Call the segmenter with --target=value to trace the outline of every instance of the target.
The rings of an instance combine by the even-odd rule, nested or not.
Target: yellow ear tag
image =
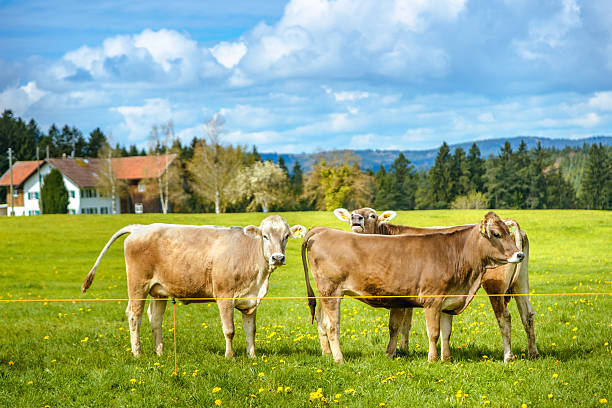
[[[515,225],[511,225],[509,229],[510,231],[510,233],[514,233],[516,231],[516,227]]]
[[[481,229],[482,234],[485,234],[486,232],[486,228],[484,224],[482,224]]]

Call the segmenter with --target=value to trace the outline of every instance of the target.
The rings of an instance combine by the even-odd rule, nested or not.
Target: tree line
[[[41,148],[43,158],[48,147],[50,157],[72,156],[104,158],[151,154],[177,154],[164,180],[150,180],[158,187],[146,189],[153,195],[159,195],[170,212],[214,212],[330,210],[339,207],[354,208],[367,206],[379,209],[507,208],[528,209],[563,208],[612,209],[612,148],[599,144],[579,148],[545,149],[539,145],[530,151],[523,142],[515,152],[507,141],[498,154],[482,158],[476,143],[466,153],[461,147],[452,151],[446,142],[439,148],[434,164],[429,170],[418,170],[401,152],[390,166],[376,169],[361,169],[358,157],[350,151],[336,151],[317,154],[312,168],[305,170],[297,160],[290,170],[281,155],[277,163],[263,161],[256,148],[223,143],[223,118],[216,114],[204,127],[204,135],[184,145],[175,137],[172,122],[152,127],[148,149],[111,145],[109,138],[98,127],[86,137],[77,129],[66,125],[60,129],[53,124],[45,135],[33,119],[27,123],[6,110],[0,119],[0,148],[5,151],[12,146],[17,160],[35,159],[36,147]],[[108,174],[100,183],[101,190],[125,194],[125,186]],[[8,169],[8,159],[4,155],[0,161],[0,174]]]

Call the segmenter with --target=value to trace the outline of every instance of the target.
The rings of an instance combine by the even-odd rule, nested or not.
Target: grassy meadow
[[[519,359],[507,364],[503,363],[501,336],[487,297],[476,297],[467,310],[455,318],[451,343],[452,363],[427,363],[427,338],[422,310],[415,311],[409,352],[400,352],[395,360],[388,359],[384,352],[388,336],[388,312],[348,298],[342,302],[341,345],[347,363],[337,366],[330,357],[321,357],[316,326],[311,324],[306,300],[263,300],[257,314],[256,360],[247,358],[240,314],[236,312],[235,359],[224,358],[225,345],[216,304],[176,305],[179,372],[172,376],[174,365],[171,302],[164,317],[165,355],[154,356],[149,322],[144,315],[141,332],[143,356],[135,359],[130,352],[129,332],[125,314],[127,291],[121,238],[111,248],[100,265],[94,283],[85,296],[80,294],[80,285],[105,243],[115,231],[127,224],[161,222],[184,224],[258,225],[264,214],[134,215],[94,215],[0,218],[0,314],[3,324],[0,339],[0,405],[13,407],[158,406],[346,406],[350,407],[465,406],[604,406],[612,404],[612,295],[580,295],[587,292],[612,293],[612,212],[587,211],[498,211],[500,217],[514,217],[528,234],[531,242],[529,271],[540,359],[526,360],[527,340],[513,300],[511,304],[513,350]],[[287,265],[271,274],[269,296],[306,296],[299,249],[302,240],[291,240],[287,250]],[[421,226],[477,223],[486,211],[449,211],[401,211],[393,222]],[[283,213],[290,225],[300,223],[308,227],[320,225],[349,229],[329,212]],[[75,301],[1,302],[5,300],[74,299]],[[573,296],[536,296],[551,293],[569,293]],[[102,302],[92,299],[123,299]]]

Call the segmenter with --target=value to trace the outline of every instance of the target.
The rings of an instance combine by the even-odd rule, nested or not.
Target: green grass
[[[224,406],[342,406],[359,407],[388,406],[522,406],[601,406],[600,399],[612,400],[612,296],[532,296],[535,311],[536,336],[541,358],[529,361],[524,357],[527,341],[515,305],[511,302],[513,351],[520,359],[508,364],[503,364],[501,336],[487,297],[477,297],[463,314],[456,317],[451,342],[452,363],[427,363],[427,340],[422,310],[415,313],[410,351],[391,361],[385,357],[388,311],[371,308],[355,300],[342,301],[341,344],[347,363],[337,366],[331,359],[320,355],[316,326],[311,324],[305,300],[263,300],[258,310],[257,359],[247,359],[240,315],[236,313],[235,360],[224,359],[224,341],[215,304],[176,305],[179,375],[173,377],[172,305],[166,311],[164,325],[165,356],[155,357],[148,321],[143,317],[142,332],[143,356],[137,359],[131,356],[128,328],[124,315],[126,301],[0,303],[3,330],[0,335],[0,405],[13,407],[148,406],[213,406],[218,398]],[[131,223],[163,222],[189,224],[246,225],[259,223],[264,214],[193,215],[49,216],[0,219],[0,299],[82,299],[127,297],[121,240],[113,245],[103,260],[91,289],[82,297],[79,286],[107,240],[118,228]],[[612,292],[612,212],[577,211],[502,211],[498,215],[516,218],[531,238],[530,281],[533,293]],[[269,296],[304,296],[306,292],[299,252],[300,240],[291,240],[287,252],[288,264],[271,275]],[[485,211],[428,211],[400,212],[395,222],[423,226],[479,222]],[[283,213],[290,224],[323,225],[345,228],[330,212]],[[318,398],[310,402],[310,394],[321,388],[327,403]]]

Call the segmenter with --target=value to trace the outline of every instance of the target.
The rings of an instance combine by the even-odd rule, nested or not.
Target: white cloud
[[[367,98],[370,96],[368,92],[354,91],[343,91],[339,92],[333,93],[334,97],[337,102],[352,101],[354,101]]]
[[[415,76],[435,76],[445,72],[448,65],[448,57],[444,51],[430,44],[424,45],[415,38],[433,24],[454,21],[465,8],[465,0],[426,1],[422,0],[397,0],[390,3],[373,0],[292,0],[287,5],[279,22],[271,27],[262,23],[242,38],[248,43],[248,50],[241,62],[241,67],[248,72],[265,77],[300,77],[304,75],[315,76],[329,74],[351,78],[370,72],[410,80]]]
[[[589,98],[588,105],[594,108],[604,111],[612,111],[612,91],[608,91],[604,92],[596,92],[593,97]]]
[[[243,42],[231,43],[226,42],[222,42],[209,49],[211,53],[220,64],[229,69],[230,69],[237,65],[240,61],[247,51],[247,47]]]
[[[518,54],[523,58],[529,60],[541,59],[547,56],[551,50],[565,45],[568,34],[582,25],[580,13],[580,8],[575,0],[563,0],[559,12],[547,19],[537,19],[531,22],[529,26],[529,38],[525,40],[514,40],[513,44]]]
[[[107,81],[113,85],[118,81],[137,83],[150,82],[162,82],[166,85],[180,83],[193,82],[201,78],[219,75],[221,67],[216,64],[215,60],[208,49],[199,47],[197,42],[174,30],[162,29],[157,31],[146,29],[140,33],[132,35],[119,35],[105,39],[100,47],[83,46],[76,50],[67,52],[53,69],[58,79],[68,78],[76,74],[81,70],[87,72],[95,81]]]
[[[567,122],[571,124],[577,125],[583,127],[593,127],[599,124],[601,120],[600,116],[595,113],[591,112],[578,118],[572,119]]]
[[[478,115],[478,119],[480,122],[489,123],[494,122],[495,120],[493,114],[489,112],[485,112]]]
[[[169,121],[173,118],[172,111],[168,100],[159,98],[146,99],[144,106],[123,106],[111,108],[111,111],[120,113],[123,117],[123,121],[120,125],[120,129],[127,133],[130,141],[145,141],[153,125],[157,125],[161,123]]]
[[[9,87],[0,94],[0,111],[3,111],[7,109],[12,110],[14,114],[20,116],[27,112],[28,109],[46,95],[49,92],[39,89],[35,81],[31,81],[20,87]]]

